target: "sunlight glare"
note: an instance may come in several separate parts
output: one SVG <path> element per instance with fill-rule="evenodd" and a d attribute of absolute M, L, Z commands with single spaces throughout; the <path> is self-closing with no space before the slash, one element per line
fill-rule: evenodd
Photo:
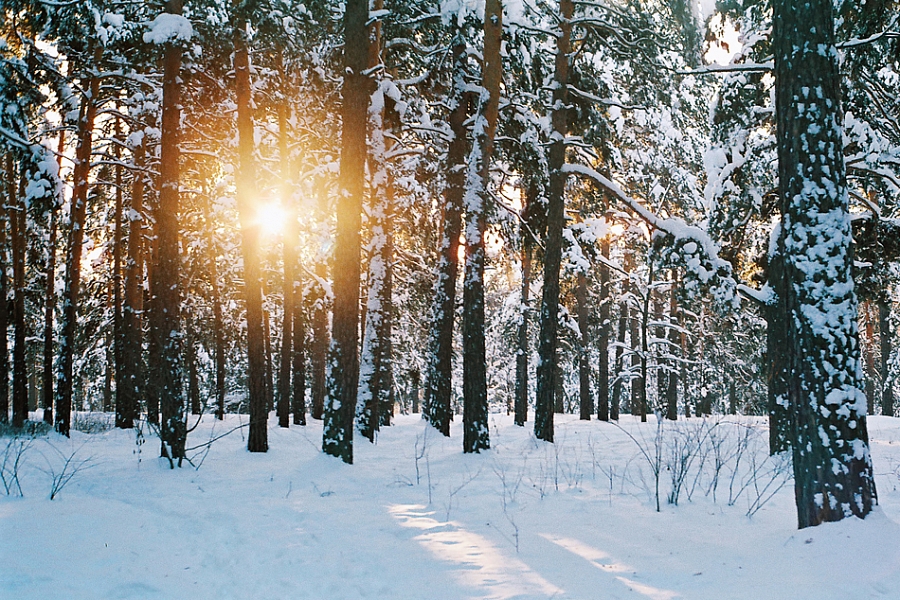
<path fill-rule="evenodd" d="M 281 204 L 275 201 L 271 201 L 260 205 L 257 209 L 257 214 L 256 221 L 260 228 L 262 234 L 268 236 L 274 236 L 279 235 L 283 232 L 287 218 L 287 213 Z"/>

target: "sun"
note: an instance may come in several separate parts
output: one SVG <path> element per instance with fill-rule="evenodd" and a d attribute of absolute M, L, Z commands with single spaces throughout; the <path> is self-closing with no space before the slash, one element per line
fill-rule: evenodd
<path fill-rule="evenodd" d="M 284 230 L 288 216 L 282 205 L 278 202 L 273 201 L 258 205 L 256 213 L 256 221 L 262 234 L 268 236 L 276 236 L 281 234 Z"/>

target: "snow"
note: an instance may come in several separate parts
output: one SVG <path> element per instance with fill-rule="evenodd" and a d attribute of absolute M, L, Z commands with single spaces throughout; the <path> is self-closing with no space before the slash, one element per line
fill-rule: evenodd
<path fill-rule="evenodd" d="M 150 23 L 148 31 L 143 34 L 143 40 L 145 43 L 164 44 L 172 42 L 189 42 L 193 34 L 192 26 L 189 20 L 183 16 L 166 13 L 161 13 Z"/>
<path fill-rule="evenodd" d="M 876 416 L 868 421 L 881 507 L 863 522 L 854 518 L 797 532 L 790 481 L 752 517 L 745 516 L 756 497 L 749 488 L 730 504 L 728 466 L 721 473 L 716 491 L 708 493 L 713 456 L 707 457 L 704 475 L 689 501 L 683 489 L 679 505 L 666 504 L 672 477 L 663 464 L 661 513 L 654 510 L 652 472 L 637 444 L 653 451 L 658 426 L 623 417 L 621 427 L 557 414 L 556 445 L 536 441 L 528 428 L 515 428 L 509 416 L 491 414 L 491 450 L 474 456 L 461 453 L 461 419 L 455 420 L 448 440 L 413 415 L 399 415 L 394 426 L 382 429 L 376 445 L 357 441 L 354 466 L 321 454 L 321 423 L 281 430 L 270 420 L 268 454 L 249 454 L 240 429 L 190 453 L 196 466 L 172 470 L 156 456 L 159 444 L 153 436 L 137 439 L 133 431 L 74 432 L 71 441 L 54 435 L 36 439 L 24 455 L 21 477 L 24 498 L 0 495 L 0 598 L 32 599 L 163 598 L 367 598 L 418 599 L 518 598 L 759 599 L 825 600 L 900 596 L 900 493 L 894 468 L 900 461 L 900 420 Z M 686 439 L 700 431 L 713 432 L 729 446 L 746 430 L 755 461 L 764 460 L 767 435 L 763 420 L 745 417 L 712 421 L 690 420 L 664 425 L 662 440 Z M 231 414 L 223 424 L 207 417 L 189 437 L 188 446 L 199 446 L 247 421 Z M 80 468 L 52 502 L 48 499 L 51 476 L 73 452 Z M 0 461 L 8 440 L 0 437 Z"/>

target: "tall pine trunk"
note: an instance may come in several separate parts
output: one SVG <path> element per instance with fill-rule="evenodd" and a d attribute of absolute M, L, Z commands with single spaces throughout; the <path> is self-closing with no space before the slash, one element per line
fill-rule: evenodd
<path fill-rule="evenodd" d="M 365 188 L 365 169 L 367 152 L 366 131 L 371 81 L 366 73 L 370 40 L 367 24 L 369 13 L 367 0 L 346 0 L 344 18 L 344 65 L 340 175 L 340 190 L 338 199 L 333 281 L 334 300 L 326 402 L 324 413 L 323 451 L 348 463 L 353 463 L 353 422 L 359 378 L 358 340 L 361 243 L 360 237 L 361 217 Z"/>
<path fill-rule="evenodd" d="M 26 211 L 23 197 L 25 190 L 25 169 L 21 168 L 19 174 L 19 193 L 16 193 L 14 184 L 9 191 L 9 203 L 8 207 L 10 224 L 11 252 L 13 267 L 13 318 L 14 332 L 12 410 L 12 423 L 14 427 L 22 427 L 28 416 L 28 375 L 26 363 L 26 340 L 27 336 L 25 306 Z M 9 154 L 7 166 L 10 173 L 15 173 L 15 164 Z"/>
<path fill-rule="evenodd" d="M 502 28 L 502 8 L 500 0 L 487 0 L 485 4 L 482 85 L 478 110 L 473 131 L 474 144 L 469 159 L 464 207 L 466 211 L 465 228 L 465 274 L 463 290 L 463 424 L 464 428 L 463 447 L 466 453 L 477 452 L 490 447 L 489 438 L 484 309 L 484 278 L 485 256 L 484 237 L 487 225 L 487 206 L 489 195 L 490 168 L 499 108 L 500 85 L 502 76 L 501 50 Z"/>
<path fill-rule="evenodd" d="M 55 198 L 50 207 L 49 213 L 47 259 L 45 275 L 43 342 L 42 388 L 43 422 L 52 426 L 53 420 L 54 367 L 53 363 L 54 349 L 54 316 L 56 304 L 56 256 L 58 232 L 58 215 L 61 208 L 60 203 L 60 198 Z M 57 151 L 57 169 L 61 168 L 65 147 L 65 130 L 60 129 Z"/>
<path fill-rule="evenodd" d="M 83 250 L 84 230 L 94 124 L 100 87 L 100 78 L 92 75 L 88 83 L 89 95 L 83 97 L 79 114 L 78 137 L 73 174 L 73 189 L 71 198 L 70 227 L 66 250 L 66 272 L 63 304 L 59 359 L 57 377 L 57 408 L 55 426 L 59 433 L 69 437 L 72 407 L 74 354 L 78 304 L 81 280 L 81 261 Z M 98 46 L 93 52 L 94 62 L 99 63 L 103 48 Z"/>
<path fill-rule="evenodd" d="M 520 318 L 517 330 L 516 375 L 515 394 L 515 410 L 514 421 L 516 425 L 523 426 L 527 420 L 528 406 L 528 374 L 529 352 L 528 333 L 530 317 L 530 293 L 533 249 L 533 241 L 528 237 L 530 233 L 523 224 L 520 228 L 522 243 L 521 255 L 522 265 L 520 301 Z M 535 202 L 538 198 L 529 196 L 527 203 Z"/>
<path fill-rule="evenodd" d="M 142 343 L 143 283 L 144 257 L 143 253 L 144 201 L 145 176 L 142 171 L 145 159 L 145 148 L 142 136 L 133 142 L 132 157 L 134 170 L 132 182 L 128 226 L 128 255 L 125 263 L 122 326 L 122 348 L 123 362 L 121 372 L 121 387 L 117 388 L 117 427 L 131 428 L 138 413 L 143 376 Z M 121 409 L 121 421 L 118 413 Z"/>
<path fill-rule="evenodd" d="M 241 243 L 244 266 L 244 297 L 247 323 L 249 420 L 248 447 L 249 452 L 264 452 L 268 451 L 267 430 L 268 400 L 267 393 L 267 358 L 264 329 L 259 249 L 259 229 L 252 200 L 255 189 L 254 176 L 254 132 L 249 63 L 249 54 L 246 20 L 241 16 L 236 19 L 233 33 L 239 161 L 236 182 L 236 194 L 241 227 Z"/>
<path fill-rule="evenodd" d="M 8 311 L 8 283 L 7 278 L 8 256 L 8 237 L 7 232 L 9 219 L 6 207 L 11 201 L 10 192 L 13 180 L 8 158 L 4 166 L 4 177 L 3 186 L 6 198 L 4 202 L 0 203 L 0 370 L 3 374 L 0 378 L 0 423 L 4 424 L 9 422 L 9 380 L 8 376 L 9 368 L 8 335 L 9 316 Z"/>
<path fill-rule="evenodd" d="M 565 138 L 567 134 L 568 69 L 574 4 L 572 0 L 559 0 L 560 17 L 553 87 L 553 104 L 551 116 L 552 131 L 549 155 L 549 174 L 547 228 L 544 257 L 544 279 L 541 304 L 535 415 L 535 434 L 537 438 L 550 442 L 554 441 L 554 393 L 557 386 L 554 381 L 557 370 L 558 315 L 560 287 L 559 279 L 562 249 L 562 236 L 565 225 L 565 192 L 566 176 L 563 170 L 565 163 Z"/>
<path fill-rule="evenodd" d="M 580 338 L 578 347 L 579 395 L 580 420 L 590 420 L 593 410 L 593 402 L 590 389 L 590 377 L 591 373 L 590 362 L 590 345 L 588 315 L 589 316 L 587 275 L 582 272 L 577 274 L 576 291 L 577 314 Z"/>
<path fill-rule="evenodd" d="M 286 90 L 282 87 L 277 109 L 278 127 L 278 145 L 280 165 L 281 189 L 281 198 L 286 217 L 283 239 L 283 313 L 277 401 L 277 411 L 279 426 L 285 428 L 290 426 L 290 414 L 292 406 L 292 376 L 297 377 L 297 373 L 292 373 L 294 348 L 294 302 L 296 278 L 297 246 L 297 214 L 291 186 L 288 128 L 289 108 L 286 97 Z M 281 53 L 277 57 L 283 87 L 286 79 Z M 299 424 L 297 412 L 295 409 L 295 424 Z"/>
<path fill-rule="evenodd" d="M 356 413 L 359 431 L 372 442 L 382 422 L 389 423 L 392 404 L 393 371 L 391 338 L 393 327 L 393 183 L 388 164 L 389 154 L 392 148 L 390 102 L 385 92 L 388 81 L 381 77 L 371 99 L 369 111 L 370 151 L 368 156 L 370 177 L 368 218 L 370 223 L 369 265 L 367 278 L 368 290 Z M 372 25 L 369 52 L 369 68 L 377 68 L 381 63 L 381 21 L 376 19 Z M 372 9 L 379 12 L 383 7 L 383 0 L 373 0 Z"/>
<path fill-rule="evenodd" d="M 454 76 L 450 102 L 449 126 L 451 134 L 445 166 L 446 184 L 443 195 L 442 224 L 435 289 L 431 311 L 432 324 L 429 335 L 424 390 L 424 407 L 425 416 L 433 426 L 446 436 L 450 435 L 452 383 L 453 331 L 455 315 L 459 241 L 461 231 L 462 205 L 466 182 L 465 164 L 467 149 L 467 143 L 465 122 L 468 115 L 468 103 L 466 74 L 466 42 L 461 28 L 456 28 L 452 45 L 452 55 Z"/>
<path fill-rule="evenodd" d="M 610 417 L 609 361 L 610 315 L 610 296 L 609 292 L 610 276 L 608 262 L 610 254 L 610 240 L 608 234 L 601 241 L 600 286 L 600 299 L 599 316 L 600 324 L 597 341 L 599 358 L 598 363 L 598 375 L 597 392 L 598 396 L 597 409 L 597 419 L 603 421 L 609 421 Z"/>
<path fill-rule="evenodd" d="M 166 46 L 164 54 L 163 99 L 160 147 L 159 194 L 155 215 L 155 263 L 151 271 L 151 289 L 150 324 L 151 346 L 149 369 L 149 377 L 153 382 L 162 420 L 160 426 L 163 456 L 169 458 L 171 467 L 184 458 L 186 434 L 185 409 L 182 391 L 181 270 L 178 215 L 180 200 L 180 169 L 179 164 L 181 83 L 180 78 L 182 50 L 175 42 Z M 181 0 L 168 0 L 165 13 L 180 15 L 182 8 Z"/>
<path fill-rule="evenodd" d="M 852 516 L 865 517 L 877 503 L 866 425 L 866 400 L 859 368 L 860 354 L 857 326 L 857 304 L 851 272 L 852 264 L 851 233 L 843 150 L 840 75 L 834 37 L 833 4 L 831 0 L 810 0 L 802 4 L 787 0 L 773 0 L 773 52 L 775 61 L 776 135 L 779 163 L 779 186 L 782 221 L 777 243 L 784 271 L 774 290 L 783 298 L 785 337 L 788 353 L 785 368 L 790 375 L 787 388 L 790 411 L 796 503 L 800 528 Z"/>

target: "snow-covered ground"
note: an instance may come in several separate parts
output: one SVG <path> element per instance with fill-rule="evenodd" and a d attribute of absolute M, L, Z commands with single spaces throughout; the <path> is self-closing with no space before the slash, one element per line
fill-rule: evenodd
<path fill-rule="evenodd" d="M 556 444 L 536 442 L 529 427 L 517 429 L 506 415 L 492 416 L 491 452 L 463 456 L 458 419 L 448 440 L 427 427 L 417 415 L 408 415 L 380 433 L 377 445 L 356 441 L 356 465 L 346 465 L 320 452 L 321 423 L 281 430 L 270 421 L 268 454 L 248 454 L 241 429 L 190 453 L 194 464 L 173 470 L 157 456 L 158 442 L 149 437 L 140 445 L 134 431 L 74 432 L 71 441 L 52 435 L 34 440 L 23 454 L 19 473 L 23 497 L 0 494 L 0 599 L 54 599 L 384 599 L 531 598 L 614 599 L 813 599 L 900 598 L 900 419 L 869 418 L 881 507 L 869 518 L 796 531 L 792 489 L 783 462 L 766 458 L 764 421 L 754 419 L 688 420 L 662 429 L 624 417 L 621 426 L 557 415 Z M 189 446 L 201 445 L 241 424 L 236 415 L 219 424 L 207 417 L 189 437 Z M 74 475 L 51 502 L 49 495 L 68 458 Z M 659 467 L 660 512 L 656 511 L 654 470 Z M 667 501 L 679 479 L 678 506 Z M 14 451 L 10 452 L 4 469 L 9 481 Z M 780 486 L 780 490 L 751 516 L 747 515 Z M 10 440 L 0 437 L 0 463 Z"/>

